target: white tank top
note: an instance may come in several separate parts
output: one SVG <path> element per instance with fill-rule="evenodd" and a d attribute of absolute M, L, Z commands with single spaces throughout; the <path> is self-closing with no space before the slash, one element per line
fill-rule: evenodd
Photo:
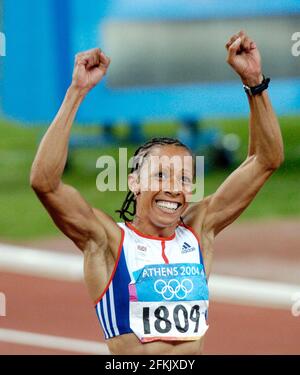
<path fill-rule="evenodd" d="M 119 223 L 123 233 L 122 243 L 119 249 L 118 261 L 110 281 L 105 291 L 96 303 L 96 311 L 106 337 L 109 338 L 126 333 L 134 333 L 143 342 L 147 342 L 161 340 L 166 341 L 181 340 L 198 340 L 203 336 L 208 328 L 206 320 L 209 302 L 208 289 L 202 255 L 199 241 L 191 228 L 181 225 L 176 228 L 174 235 L 168 238 L 153 237 L 141 233 L 130 223 Z"/>

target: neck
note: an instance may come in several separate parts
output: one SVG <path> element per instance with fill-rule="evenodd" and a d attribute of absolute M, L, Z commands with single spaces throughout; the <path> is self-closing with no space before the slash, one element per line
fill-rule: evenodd
<path fill-rule="evenodd" d="M 165 238 L 170 237 L 173 235 L 178 225 L 178 223 L 175 224 L 167 227 L 159 227 L 149 221 L 143 220 L 140 217 L 136 216 L 132 222 L 132 225 L 138 230 L 144 234 L 156 237 L 161 237 Z"/>

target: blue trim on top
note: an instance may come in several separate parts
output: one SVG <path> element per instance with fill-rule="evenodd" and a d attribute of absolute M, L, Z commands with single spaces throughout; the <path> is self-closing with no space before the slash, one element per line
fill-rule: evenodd
<path fill-rule="evenodd" d="M 201 265 L 202 263 L 205 275 L 207 287 L 208 293 L 208 301 L 209 299 L 209 292 L 207 276 L 204 262 L 202 253 L 201 248 L 199 243 L 198 245 L 199 250 Z M 207 322 L 208 320 L 208 308 L 205 313 L 205 318 Z"/>
<path fill-rule="evenodd" d="M 124 247 L 122 247 L 121 253 L 116 271 L 114 276 L 111 282 L 114 286 L 114 293 L 113 297 L 115 304 L 116 324 L 120 335 L 129 333 L 133 333 L 130 327 L 129 312 L 129 291 L 128 286 L 131 281 L 126 262 L 124 254 Z M 117 336 L 113 325 L 111 313 L 110 296 L 110 287 L 105 294 L 107 303 L 108 317 L 110 327 L 113 337 Z M 103 299 L 99 301 L 101 314 L 103 318 L 104 330 L 108 333 L 107 325 L 104 319 L 103 304 Z M 112 337 L 104 335 L 107 340 Z"/>
<path fill-rule="evenodd" d="M 204 268 L 204 264 L 202 252 L 199 242 L 198 244 L 199 253 L 200 257 L 200 261 Z"/>
<path fill-rule="evenodd" d="M 104 330 L 105 338 L 108 339 L 110 338 L 109 331 L 108 331 L 106 322 L 104 312 L 103 304 L 103 300 L 102 300 L 98 303 L 100 303 L 100 310 L 101 314 L 104 327 L 103 326 Z M 106 331 L 107 335 L 105 333 Z"/>
<path fill-rule="evenodd" d="M 101 316 L 101 320 L 100 317 L 100 316 L 98 312 L 98 304 L 100 309 L 101 309 L 101 301 L 99 301 L 97 305 L 95 307 L 96 312 L 98 319 L 99 323 L 102 328 L 102 329 L 105 339 L 109 339 L 108 338 L 105 332 L 105 327 L 102 327 L 102 322 L 101 324 L 102 315 Z M 102 314 L 101 312 L 100 310 L 101 315 Z"/>
<path fill-rule="evenodd" d="M 107 305 L 108 317 L 110 328 L 111 333 L 112 331 L 112 337 L 114 337 L 116 336 L 115 331 L 113 327 L 113 325 L 111 311 L 110 294 L 111 292 L 109 287 L 106 294 Z M 113 297 L 114 299 L 114 296 Z"/>
<path fill-rule="evenodd" d="M 126 262 L 124 252 L 124 247 L 122 247 L 122 251 L 120 257 L 118 266 L 115 275 L 113 279 L 114 286 L 115 305 L 116 319 L 120 335 L 133 332 L 130 327 L 129 308 L 129 290 L 128 286 L 131 281 Z"/>

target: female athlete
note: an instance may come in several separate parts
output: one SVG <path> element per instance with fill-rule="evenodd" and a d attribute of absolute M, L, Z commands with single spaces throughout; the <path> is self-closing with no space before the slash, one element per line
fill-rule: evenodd
<path fill-rule="evenodd" d="M 191 186 L 194 176 L 194 162 L 184 162 L 191 159 L 191 151 L 179 141 L 168 138 L 157 138 L 148 142 L 136 151 L 132 170 L 128 177 L 129 192 L 119 213 L 124 222 L 118 224 L 106 213 L 90 206 L 74 188 L 63 183 L 61 179 L 67 159 L 69 139 L 73 121 L 80 105 L 90 90 L 100 82 L 109 69 L 110 59 L 99 49 L 90 50 L 76 55 L 73 79 L 58 113 L 40 144 L 31 172 L 31 186 L 60 230 L 74 242 L 83 253 L 85 281 L 110 350 L 111 354 L 202 354 L 203 340 L 207 330 L 208 294 L 207 282 L 212 266 L 214 240 L 218 233 L 240 216 L 267 180 L 283 161 L 283 146 L 279 124 L 270 102 L 267 91 L 268 81 L 262 76 L 261 59 L 257 46 L 243 30 L 231 37 L 226 46 L 228 54 L 227 61 L 240 77 L 247 93 L 250 108 L 249 141 L 248 155 L 245 160 L 225 181 L 215 193 L 196 203 L 190 204 Z M 168 163 L 173 157 L 178 158 L 176 163 Z"/>

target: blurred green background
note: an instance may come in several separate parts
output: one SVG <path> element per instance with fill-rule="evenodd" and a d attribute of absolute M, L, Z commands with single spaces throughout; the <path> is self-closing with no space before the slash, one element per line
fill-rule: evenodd
<path fill-rule="evenodd" d="M 1 174 L 0 197 L 0 237 L 4 240 L 28 240 L 48 236 L 57 235 L 58 231 L 31 189 L 29 185 L 29 177 L 31 165 L 37 149 L 39 141 L 46 130 L 45 126 L 30 129 L 19 123 L 12 123 L 0 121 L 0 166 Z M 239 220 L 254 220 L 270 218 L 295 217 L 300 216 L 300 203 L 299 196 L 300 176 L 299 172 L 300 162 L 300 147 L 299 142 L 300 136 L 299 117 L 289 117 L 280 117 L 280 123 L 283 135 L 285 147 L 285 163 L 273 175 L 263 188 L 250 206 L 242 215 Z M 71 168 L 65 173 L 64 181 L 76 187 L 90 204 L 103 210 L 118 220 L 115 210 L 120 208 L 125 196 L 125 192 L 110 192 L 100 193 L 96 188 L 96 178 L 100 171 L 96 167 L 96 160 L 102 155 L 113 155 L 118 161 L 118 145 L 100 149 L 82 148 L 71 152 Z M 205 195 L 209 195 L 216 190 L 229 174 L 247 155 L 248 137 L 248 119 L 230 119 L 214 121 L 205 121 L 201 124 L 206 128 L 219 127 L 224 134 L 235 133 L 240 137 L 241 145 L 237 153 L 236 162 L 229 170 L 217 170 L 205 174 Z M 146 124 L 144 131 L 148 137 L 163 135 L 173 136 L 177 130 L 177 124 Z M 100 129 L 95 126 L 87 129 L 74 124 L 73 133 L 98 134 Z M 121 124 L 115 131 L 121 134 L 127 131 Z M 136 146 L 129 146 L 129 158 L 133 153 Z"/>

